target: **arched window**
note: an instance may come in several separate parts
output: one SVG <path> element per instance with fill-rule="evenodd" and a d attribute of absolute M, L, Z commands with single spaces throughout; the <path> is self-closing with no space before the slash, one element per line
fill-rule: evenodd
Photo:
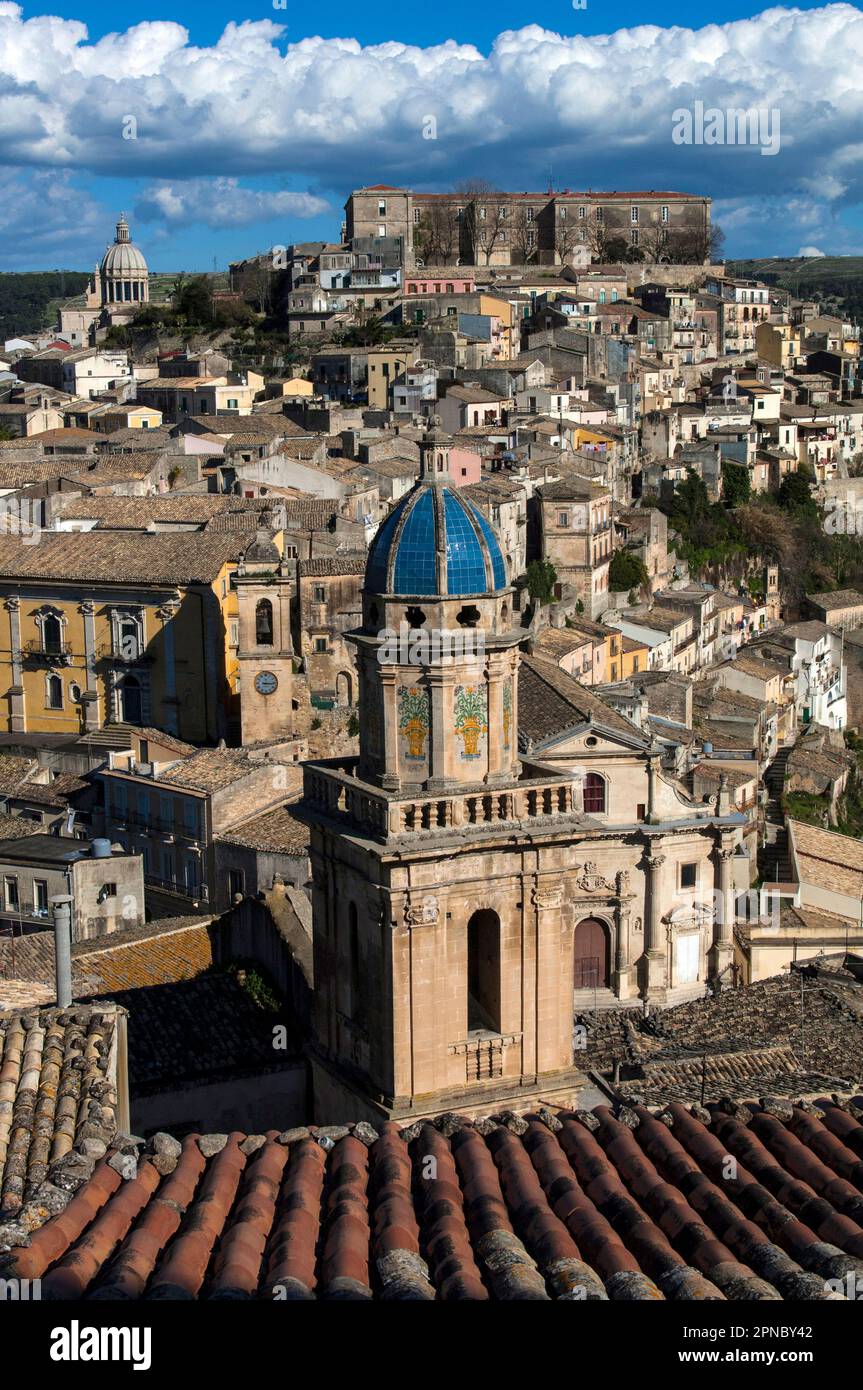
<path fill-rule="evenodd" d="M 469 1031 L 478 1030 L 501 1031 L 500 919 L 495 911 L 483 910 L 473 914 L 468 923 L 467 962 L 467 1007 Z"/>
<path fill-rule="evenodd" d="M 61 677 L 55 674 L 48 674 L 46 681 L 46 691 L 47 705 L 49 709 L 59 710 L 63 708 L 63 687 Z"/>
<path fill-rule="evenodd" d="M 256 607 L 256 646 L 273 646 L 273 613 L 271 601 L 267 599 L 260 599 Z"/>
<path fill-rule="evenodd" d="M 44 615 L 42 621 L 43 647 L 45 652 L 51 654 L 59 654 L 62 650 L 62 625 L 59 618 L 53 614 L 49 613 Z"/>
<path fill-rule="evenodd" d="M 584 813 L 604 813 L 606 809 L 606 787 L 604 778 L 596 773 L 588 773 L 585 778 L 583 800 Z"/>

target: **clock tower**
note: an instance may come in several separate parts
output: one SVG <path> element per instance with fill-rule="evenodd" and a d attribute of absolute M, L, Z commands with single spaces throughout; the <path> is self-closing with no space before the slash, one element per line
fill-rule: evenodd
<path fill-rule="evenodd" d="M 290 625 L 291 582 L 280 554 L 269 533 L 261 530 L 244 555 L 235 578 L 238 597 L 241 736 L 242 745 L 293 736 L 292 687 L 293 655 Z"/>

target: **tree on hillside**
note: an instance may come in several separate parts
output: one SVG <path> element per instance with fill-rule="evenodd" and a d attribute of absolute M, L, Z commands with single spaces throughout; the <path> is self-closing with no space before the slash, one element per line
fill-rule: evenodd
<path fill-rule="evenodd" d="M 548 604 L 553 598 L 557 574 L 552 562 L 535 559 L 528 565 L 526 573 L 528 591 L 533 602 L 542 605 Z"/>
<path fill-rule="evenodd" d="M 722 494 L 727 506 L 733 508 L 744 504 L 750 500 L 751 494 L 751 482 L 749 470 L 746 465 L 728 460 L 722 460 Z"/>
<path fill-rule="evenodd" d="M 610 562 L 608 580 L 609 588 L 614 591 L 633 590 L 648 586 L 649 580 L 643 560 L 632 552 L 625 549 L 620 549 L 614 553 Z"/>
<path fill-rule="evenodd" d="M 188 278 L 182 273 L 178 278 L 171 299 L 174 311 L 189 324 L 204 324 L 212 321 L 214 317 L 212 296 L 209 283 L 206 276 L 201 275 Z"/>

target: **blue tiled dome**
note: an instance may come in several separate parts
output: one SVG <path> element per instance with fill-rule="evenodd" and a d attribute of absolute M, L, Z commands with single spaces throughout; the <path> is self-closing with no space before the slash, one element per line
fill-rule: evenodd
<path fill-rule="evenodd" d="M 485 516 L 455 488 L 420 483 L 397 505 L 382 524 L 372 542 L 365 577 L 365 592 L 420 597 L 439 595 L 469 595 L 493 592 L 507 587 L 506 571 L 499 541 Z"/>

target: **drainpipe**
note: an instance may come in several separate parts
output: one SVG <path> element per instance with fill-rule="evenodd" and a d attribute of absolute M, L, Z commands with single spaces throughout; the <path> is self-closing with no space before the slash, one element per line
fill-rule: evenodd
<path fill-rule="evenodd" d="M 57 1005 L 61 1008 L 68 1008 L 72 1001 L 71 930 L 71 911 L 72 897 L 68 895 L 59 895 L 51 898 L 55 936 L 55 957 Z"/>

